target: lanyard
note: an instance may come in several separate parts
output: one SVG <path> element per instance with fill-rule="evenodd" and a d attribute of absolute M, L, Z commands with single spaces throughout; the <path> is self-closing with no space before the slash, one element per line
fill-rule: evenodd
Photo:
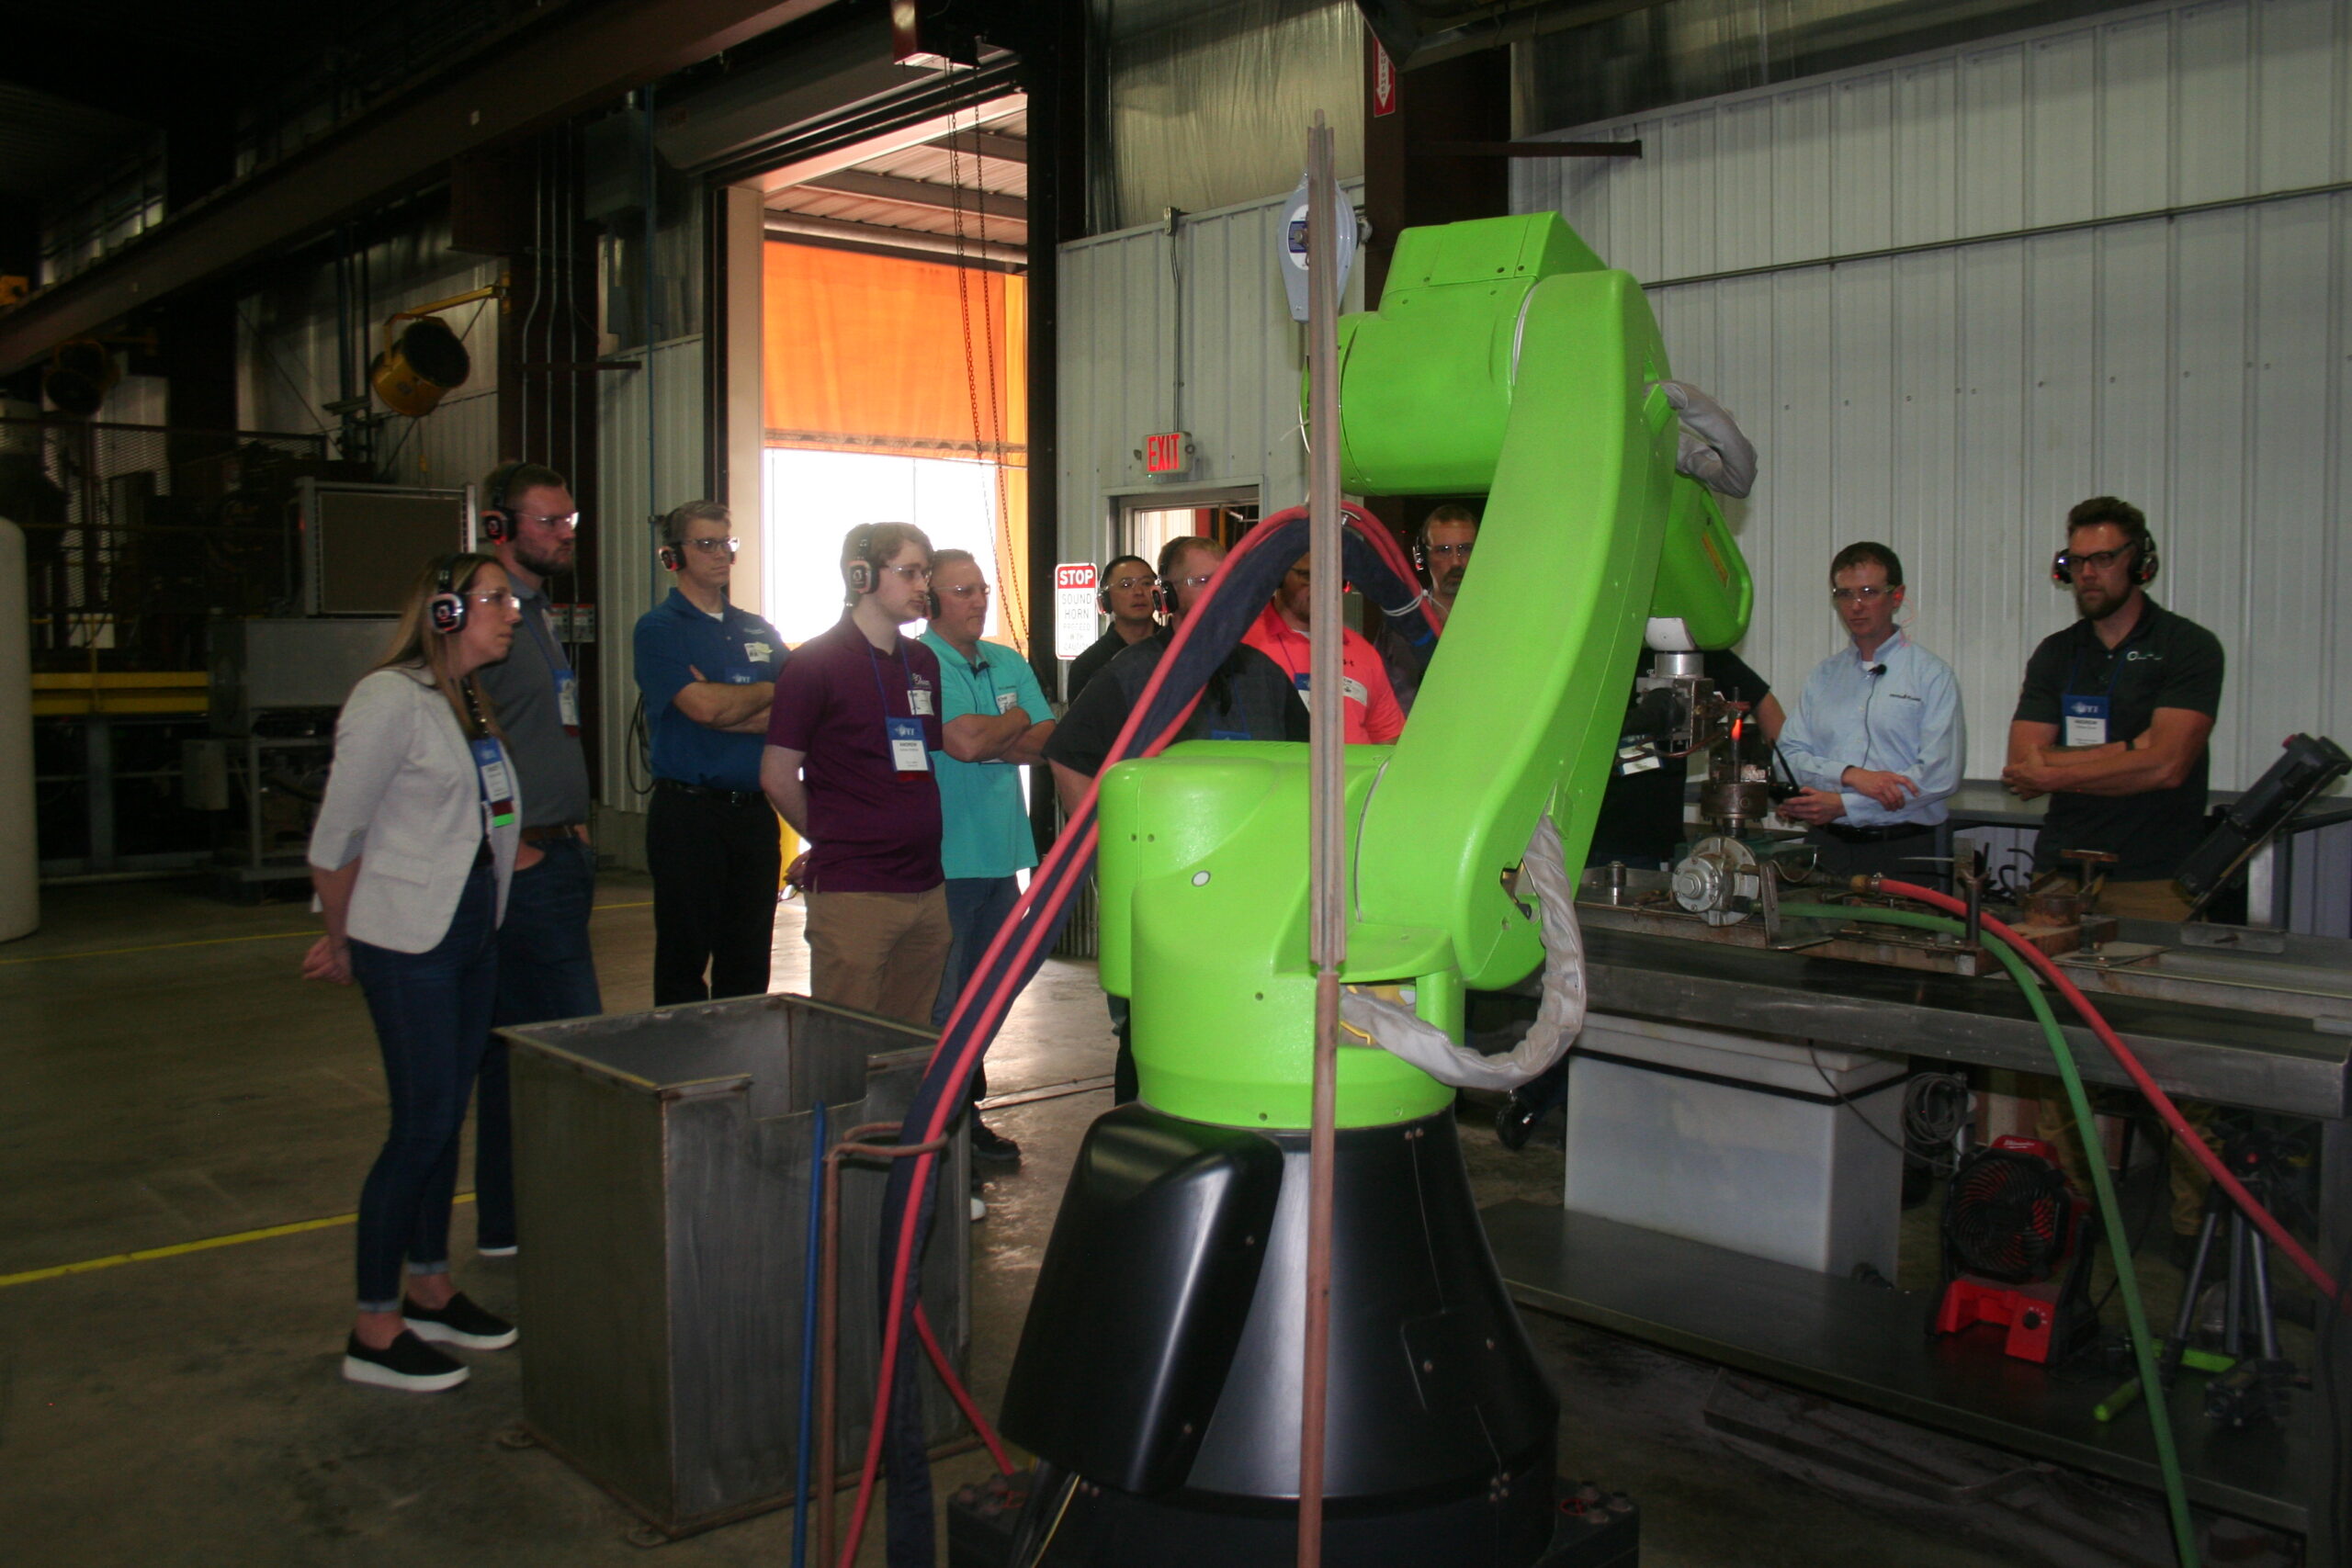
<path fill-rule="evenodd" d="M 880 679 L 878 656 L 869 639 L 865 638 L 861 632 L 860 639 L 868 655 L 870 671 L 876 689 L 877 700 L 886 721 L 889 718 L 886 691 Z M 894 646 L 894 662 L 897 656 Z M 911 702 L 909 709 L 911 716 Z"/>

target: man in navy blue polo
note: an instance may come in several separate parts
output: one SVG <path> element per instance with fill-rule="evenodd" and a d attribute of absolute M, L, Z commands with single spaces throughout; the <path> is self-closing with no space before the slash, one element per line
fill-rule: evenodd
<path fill-rule="evenodd" d="M 654 787 L 647 822 L 647 855 L 654 887 L 654 1006 L 662 1007 L 717 998 L 765 994 L 781 864 L 778 821 L 760 784 L 760 765 L 777 671 L 786 655 L 781 637 L 768 622 L 729 603 L 727 593 L 737 547 L 726 506 L 699 500 L 676 508 L 662 520 L 661 562 L 677 580 L 666 601 L 639 618 L 634 632 L 635 671 L 650 734 Z"/>

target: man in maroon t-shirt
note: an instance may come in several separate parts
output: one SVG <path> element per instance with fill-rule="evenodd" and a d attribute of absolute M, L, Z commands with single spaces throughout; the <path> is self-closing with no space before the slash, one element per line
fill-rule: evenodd
<path fill-rule="evenodd" d="M 804 875 L 813 998 L 927 1026 L 952 938 L 941 863 L 942 812 L 929 752 L 944 748 L 939 711 L 940 672 L 935 654 L 898 629 L 928 614 L 930 541 L 912 525 L 890 523 L 854 527 L 844 540 L 842 565 L 848 605 L 836 626 L 801 646 L 778 673 L 761 768 L 762 785 L 780 816 L 812 845 Z"/>

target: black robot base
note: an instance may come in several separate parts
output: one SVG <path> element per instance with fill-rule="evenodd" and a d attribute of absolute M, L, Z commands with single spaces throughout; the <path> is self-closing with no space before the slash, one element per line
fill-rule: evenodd
<path fill-rule="evenodd" d="M 1137 1104 L 1114 1110 L 1089 1130 L 1044 1261 L 1008 1389 L 1002 1429 L 1046 1461 L 1053 1517 L 1039 1523 L 1021 1566 L 1286 1568 L 1296 1561 L 1297 1457 L 1306 1229 L 1306 1135 L 1188 1122 Z M 1449 1111 L 1409 1122 L 1338 1134 L 1325 1505 L 1326 1562 L 1352 1568 L 1536 1568 L 1550 1562 L 1568 1508 L 1554 1472 L 1558 1410 L 1488 1251 Z M 1581 1518 L 1568 1538 L 1594 1545 L 1626 1534 Z M 1561 1565 L 1631 1562 L 1588 1552 Z"/>

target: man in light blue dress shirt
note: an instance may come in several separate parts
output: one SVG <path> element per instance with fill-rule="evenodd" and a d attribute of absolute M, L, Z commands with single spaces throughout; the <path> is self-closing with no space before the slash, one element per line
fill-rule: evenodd
<path fill-rule="evenodd" d="M 1821 870 L 1840 876 L 1879 874 L 1942 886 L 1949 869 L 1936 861 L 1937 829 L 1948 818 L 1946 801 L 1959 784 L 1966 743 L 1958 682 L 1945 662 L 1911 641 L 1894 623 L 1905 592 L 1899 557 L 1885 545 L 1860 541 L 1838 552 L 1829 571 L 1833 603 L 1850 644 L 1815 669 L 1780 737 L 1779 746 L 1802 792 L 1778 807 L 1782 818 L 1806 825 Z"/>

